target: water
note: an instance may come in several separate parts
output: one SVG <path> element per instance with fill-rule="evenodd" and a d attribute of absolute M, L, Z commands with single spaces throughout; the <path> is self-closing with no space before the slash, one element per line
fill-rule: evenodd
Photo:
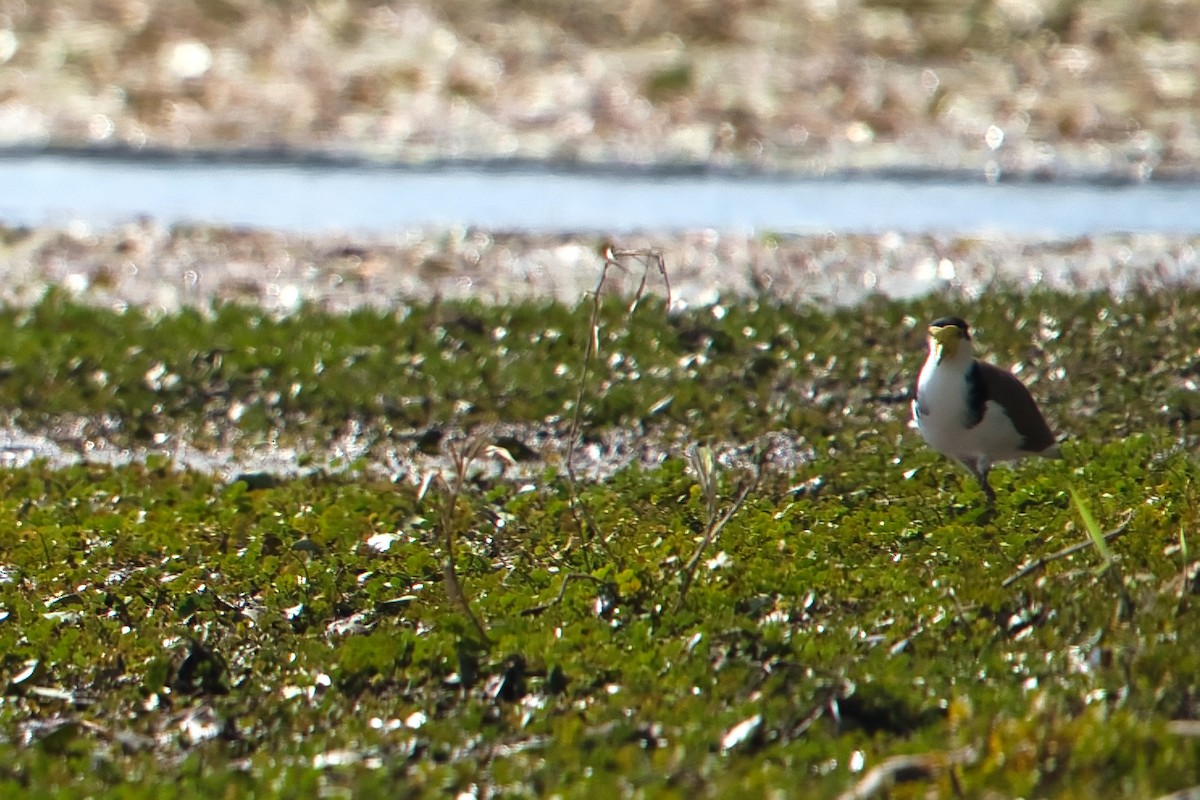
<path fill-rule="evenodd" d="M 1200 183 L 1003 182 L 994 184 L 965 175 L 869 176 L 811 178 L 692 172 L 658 173 L 629 170 L 553 171 L 546 168 L 447 165 L 431 168 L 403 168 L 354 163 L 82 156 L 68 153 L 9 154 L 0 158 L 0 221 L 9 225 L 62 224 L 78 220 L 104 226 L 148 216 L 164 224 L 213 224 L 312 233 L 338 230 L 369 233 L 428 226 L 468 226 L 535 233 L 665 231 L 706 228 L 742 231 L 867 233 L 888 231 L 1033 235 L 1070 237 L 1102 233 L 1200 234 Z"/>

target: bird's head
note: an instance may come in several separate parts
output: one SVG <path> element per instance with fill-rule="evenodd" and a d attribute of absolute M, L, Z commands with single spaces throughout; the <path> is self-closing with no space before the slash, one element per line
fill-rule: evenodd
<path fill-rule="evenodd" d="M 963 343 L 971 341 L 968 324 L 959 317 L 945 317 L 937 320 L 929 326 L 930 346 L 931 350 L 938 353 L 938 363 L 947 358 L 954 359 Z M 969 343 L 965 350 L 970 354 L 971 348 Z"/>

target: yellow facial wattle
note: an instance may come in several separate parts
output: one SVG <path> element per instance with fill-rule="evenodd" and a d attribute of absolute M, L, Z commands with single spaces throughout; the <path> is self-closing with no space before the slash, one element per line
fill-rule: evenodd
<path fill-rule="evenodd" d="M 955 326 L 929 327 L 929 334 L 941 351 L 939 359 L 946 357 L 953 358 L 962 339 L 961 330 Z"/>

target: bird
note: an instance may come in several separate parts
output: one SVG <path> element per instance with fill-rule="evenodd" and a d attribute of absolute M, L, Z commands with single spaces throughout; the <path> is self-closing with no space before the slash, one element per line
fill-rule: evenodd
<path fill-rule="evenodd" d="M 993 509 L 996 497 L 988 479 L 992 464 L 1019 460 L 1034 455 L 1061 459 L 1059 443 L 1027 387 L 1011 372 L 976 358 L 968 324 L 962 318 L 950 316 L 937 319 L 928 328 L 929 354 L 918 376 L 912 406 L 913 418 L 921 435 L 930 447 L 962 464 L 977 480 L 985 495 L 988 509 Z"/>

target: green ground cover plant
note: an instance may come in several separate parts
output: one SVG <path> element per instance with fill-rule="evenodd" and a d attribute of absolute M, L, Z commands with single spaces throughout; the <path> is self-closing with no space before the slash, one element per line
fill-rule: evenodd
<path fill-rule="evenodd" d="M 943 296 L 830 310 L 750 301 L 673 313 L 649 296 L 631 314 L 627 298 L 606 298 L 595 317 L 594 359 L 581 385 L 594 306 L 435 304 L 334 316 L 310 308 L 284 317 L 237 305 L 161 317 L 83 307 L 53 294 L 34 307 L 0 310 L 0 405 L 23 430 L 52 431 L 69 422 L 130 448 L 165 436 L 202 442 L 292 440 L 313 447 L 312 470 L 296 478 L 226 482 L 154 456 L 126 466 L 29 464 L 0 471 L 0 797 L 405 796 L 470 793 L 479 796 L 927 796 L 1148 797 L 1200 784 L 1200 621 L 1196 523 L 1200 292 L 1068 296 L 997 288 L 977 299 Z M 951 311 L 970 319 L 982 354 L 1019 370 L 1066 441 L 1064 462 L 1031 462 L 996 473 L 997 513 L 981 521 L 982 493 L 908 429 L 907 391 L 923 358 L 925 322 Z M 576 420 L 583 442 L 626 428 L 663 453 L 652 467 L 636 461 L 605 480 L 569 480 L 561 458 L 546 458 L 513 478 L 475 469 L 500 423 L 539 426 L 565 436 Z M 379 444 L 441 428 L 442 479 L 389 481 L 362 465 L 334 472 L 315 453 L 350 424 Z M 777 461 L 769 437 L 785 431 L 799 443 L 800 463 Z"/>

